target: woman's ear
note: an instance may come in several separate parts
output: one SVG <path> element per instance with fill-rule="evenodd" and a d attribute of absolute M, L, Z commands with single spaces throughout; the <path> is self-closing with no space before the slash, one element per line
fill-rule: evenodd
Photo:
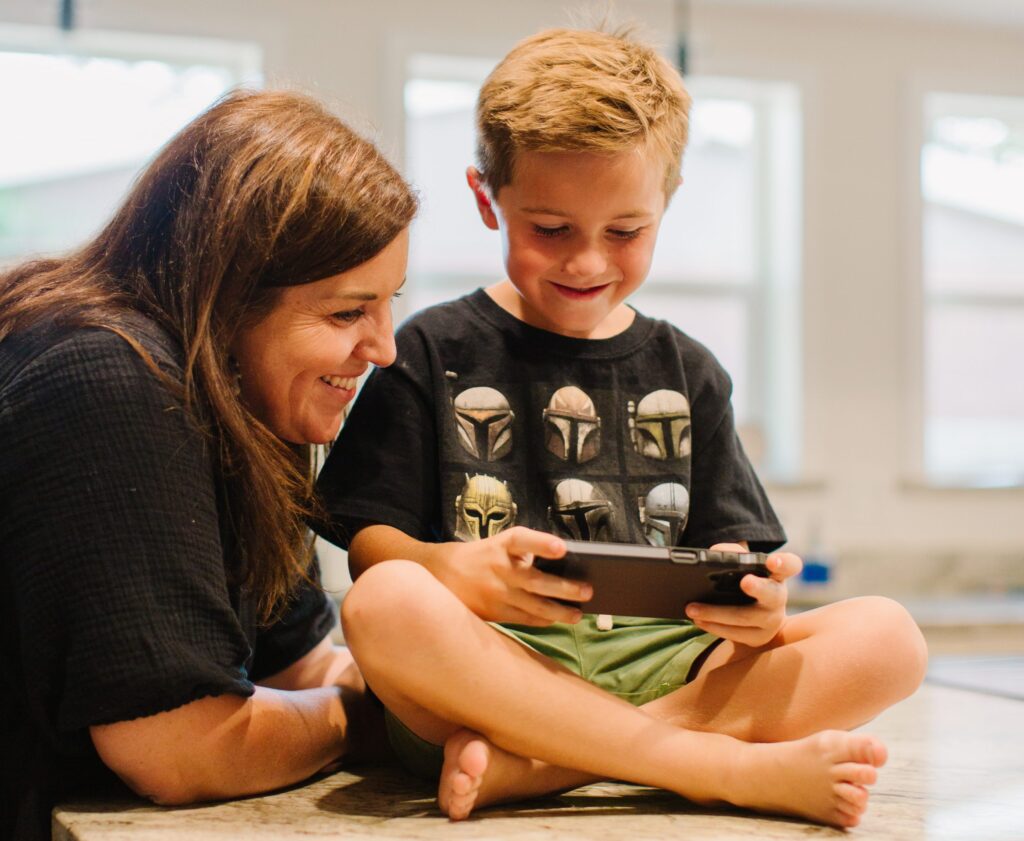
<path fill-rule="evenodd" d="M 480 173 L 475 167 L 471 166 L 466 169 L 466 177 L 467 183 L 473 193 L 478 211 L 483 222 L 489 229 L 497 230 L 499 226 L 496 214 L 493 207 L 489 189 L 484 183 Z"/>

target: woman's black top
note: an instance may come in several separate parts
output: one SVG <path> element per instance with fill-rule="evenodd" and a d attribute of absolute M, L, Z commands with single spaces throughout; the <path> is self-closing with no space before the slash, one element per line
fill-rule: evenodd
<path fill-rule="evenodd" d="M 251 696 L 254 682 L 283 669 L 312 649 L 329 632 L 333 619 L 325 594 L 311 584 L 299 589 L 280 622 L 261 628 L 252 602 L 232 584 L 226 570 L 235 564 L 208 442 L 185 415 L 180 402 L 121 337 L 106 329 L 65 329 L 46 323 L 0 341 L 0 766 L 0 839 L 49 838 L 51 806 L 65 798 L 108 788 L 117 782 L 97 757 L 88 727 L 147 716 L 211 695 Z M 181 378 L 181 350 L 152 322 L 137 316 L 130 330 L 170 376 Z"/>

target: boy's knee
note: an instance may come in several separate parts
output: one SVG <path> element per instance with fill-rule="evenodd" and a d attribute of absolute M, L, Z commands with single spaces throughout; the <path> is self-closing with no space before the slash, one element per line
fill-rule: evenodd
<path fill-rule="evenodd" d="M 439 582 L 423 567 L 411 561 L 393 560 L 376 564 L 361 574 L 347 593 L 341 605 L 341 620 L 346 642 L 357 652 L 367 638 L 376 638 L 400 631 L 403 619 L 413 615 L 416 604 L 422 600 L 425 589 Z"/>
<path fill-rule="evenodd" d="M 928 659 L 927 645 L 921 630 L 907 609 L 897 601 L 886 597 L 872 596 L 864 599 L 870 614 L 870 622 L 880 635 L 885 657 L 896 669 L 909 694 L 915 690 L 923 680 L 927 669 Z"/>

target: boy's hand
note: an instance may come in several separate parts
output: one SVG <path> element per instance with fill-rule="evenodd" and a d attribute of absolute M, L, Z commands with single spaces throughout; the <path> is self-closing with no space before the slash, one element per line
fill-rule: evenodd
<path fill-rule="evenodd" d="M 771 643 L 786 621 L 787 579 L 800 572 L 802 565 L 801 558 L 791 553 L 776 553 L 767 558 L 770 579 L 748 574 L 740 582 L 741 590 L 756 600 L 755 604 L 740 606 L 726 606 L 692 603 L 686 607 L 686 616 L 703 630 L 742 645 L 759 648 Z M 731 551 L 748 551 L 745 547 L 735 544 L 716 544 L 712 549 Z"/>
<path fill-rule="evenodd" d="M 567 548 L 560 538 L 519 526 L 507 530 L 493 537 L 473 542 L 443 544 L 443 550 L 430 565 L 433 574 L 463 601 L 472 611 L 485 620 L 544 627 L 555 622 L 576 623 L 582 617 L 581 610 L 551 600 L 587 601 L 593 596 L 590 584 L 572 581 L 542 572 L 533 566 L 534 555 L 555 558 L 563 556 Z"/>

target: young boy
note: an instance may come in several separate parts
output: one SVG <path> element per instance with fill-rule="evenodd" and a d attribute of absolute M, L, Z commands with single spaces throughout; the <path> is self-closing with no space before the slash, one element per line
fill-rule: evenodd
<path fill-rule="evenodd" d="M 690 100 L 676 72 L 650 48 L 614 34 L 557 30 L 526 38 L 500 63 L 482 87 L 478 105 L 479 165 L 466 173 L 483 223 L 502 234 L 507 280 L 413 317 L 398 334 L 398 363 L 371 375 L 320 478 L 334 539 L 348 547 L 355 584 L 343 607 L 346 636 L 368 682 L 387 707 L 391 743 L 411 770 L 440 779 L 440 806 L 455 820 L 488 803 L 570 788 L 604 776 L 664 787 L 698 802 L 724 802 L 846 826 L 857 825 L 886 752 L 879 740 L 846 732 L 917 689 L 926 657 L 920 633 L 902 607 L 883 599 L 856 600 L 787 618 L 785 581 L 800 569 L 800 560 L 787 552 L 771 556 L 771 579 L 748 576 L 741 586 L 757 603 L 743 608 L 691 605 L 677 621 L 584 615 L 556 599 L 587 600 L 589 586 L 545 575 L 531 565 L 533 557 L 563 554 L 563 538 L 774 550 L 785 536 L 737 440 L 730 405 L 730 380 L 708 351 L 669 324 L 640 315 L 624 303 L 646 277 L 664 208 L 679 183 Z"/>

